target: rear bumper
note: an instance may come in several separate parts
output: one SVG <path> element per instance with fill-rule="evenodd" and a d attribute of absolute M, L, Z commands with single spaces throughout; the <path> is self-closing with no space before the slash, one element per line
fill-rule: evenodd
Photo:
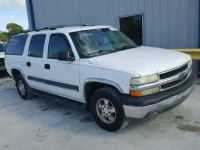
<path fill-rule="evenodd" d="M 146 106 L 133 106 L 123 105 L 125 114 L 126 117 L 135 118 L 149 118 L 154 115 L 173 108 L 177 106 L 183 102 L 183 101 L 187 99 L 187 98 L 193 90 L 196 84 L 195 82 L 194 84 L 184 91 L 178 94 L 164 100 L 158 103 Z"/>

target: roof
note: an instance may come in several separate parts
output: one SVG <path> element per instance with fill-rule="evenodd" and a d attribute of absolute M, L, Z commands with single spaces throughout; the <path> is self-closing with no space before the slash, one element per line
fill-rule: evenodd
<path fill-rule="evenodd" d="M 82 26 L 78 25 L 76 26 L 58 26 L 48 27 L 40 29 L 35 30 L 33 31 L 27 32 L 31 34 L 38 33 L 44 33 L 53 32 L 57 32 L 59 31 L 64 33 L 65 32 L 71 33 L 72 32 L 80 31 L 89 30 L 103 28 L 109 28 L 113 26 L 100 25 L 94 26 L 88 26 L 84 25 Z M 18 34 L 21 35 L 26 34 L 28 33 L 20 33 L 22 34 Z"/>

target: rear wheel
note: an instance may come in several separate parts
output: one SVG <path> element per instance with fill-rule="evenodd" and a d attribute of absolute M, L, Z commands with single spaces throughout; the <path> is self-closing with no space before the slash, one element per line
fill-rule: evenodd
<path fill-rule="evenodd" d="M 32 95 L 30 87 L 28 85 L 21 74 L 17 76 L 16 79 L 16 84 L 17 90 L 22 99 L 28 100 L 29 99 L 33 98 L 33 95 Z"/>
<path fill-rule="evenodd" d="M 124 117 L 124 112 L 123 107 L 121 103 L 120 96 L 116 90 L 110 87 L 105 87 L 96 91 L 92 96 L 90 102 L 90 107 L 93 117 L 99 126 L 108 131 L 114 132 L 120 129 L 123 123 Z"/>

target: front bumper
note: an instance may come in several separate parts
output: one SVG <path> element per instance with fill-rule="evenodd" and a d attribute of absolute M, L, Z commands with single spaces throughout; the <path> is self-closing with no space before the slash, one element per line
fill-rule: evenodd
<path fill-rule="evenodd" d="M 171 109 L 182 103 L 183 101 L 187 99 L 187 98 L 193 90 L 196 84 L 197 78 L 196 72 L 194 70 L 193 72 L 189 78 L 186 81 L 179 85 L 168 90 L 155 94 L 147 96 L 141 97 L 134 97 L 130 95 L 122 95 L 121 97 L 123 105 L 124 111 L 126 117 L 137 118 L 147 118 L 151 116 L 169 109 Z"/>
<path fill-rule="evenodd" d="M 193 84 L 193 85 L 183 92 L 179 94 L 164 100 L 158 103 L 151 105 L 142 107 L 138 107 L 132 106 L 123 105 L 125 114 L 126 117 L 137 118 L 150 118 L 152 116 L 162 112 L 173 108 L 177 106 L 183 102 L 183 101 L 187 99 L 187 98 L 193 90 L 196 84 L 197 83 Z"/>

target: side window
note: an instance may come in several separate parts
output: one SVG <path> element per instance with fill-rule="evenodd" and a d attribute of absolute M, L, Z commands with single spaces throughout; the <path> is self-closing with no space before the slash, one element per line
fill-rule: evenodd
<path fill-rule="evenodd" d="M 41 58 L 43 57 L 43 53 L 45 41 L 46 35 L 36 35 L 32 36 L 32 37 L 29 48 L 29 52 L 28 56 L 33 57 Z"/>
<path fill-rule="evenodd" d="M 48 58 L 51 59 L 57 59 L 58 53 L 63 52 L 71 52 L 71 48 L 66 36 L 62 34 L 55 34 L 51 35 L 49 43 Z"/>
<path fill-rule="evenodd" d="M 9 41 L 7 46 L 6 53 L 8 55 L 22 55 L 24 51 L 25 44 L 28 36 L 28 34 L 22 34 L 24 35 L 13 36 Z"/>

